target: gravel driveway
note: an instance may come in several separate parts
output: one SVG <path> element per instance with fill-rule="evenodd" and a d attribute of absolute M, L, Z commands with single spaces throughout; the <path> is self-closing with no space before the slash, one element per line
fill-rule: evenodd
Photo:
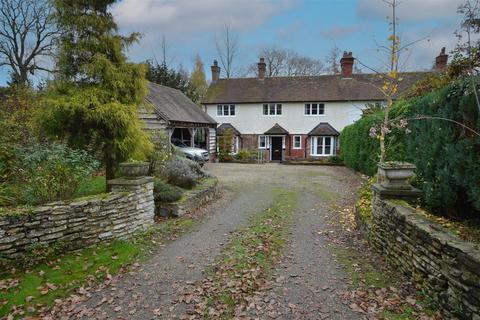
<path fill-rule="evenodd" d="M 352 198 L 353 193 L 360 180 L 348 169 L 341 167 L 319 166 L 289 166 L 277 164 L 208 164 L 205 169 L 219 178 L 220 184 L 228 190 L 223 198 L 207 208 L 210 212 L 202 223 L 195 227 L 193 231 L 168 244 L 143 263 L 139 269 L 118 280 L 115 287 L 102 289 L 92 295 L 90 299 L 76 306 L 77 317 L 87 319 L 170 319 L 182 314 L 183 310 L 175 304 L 176 294 L 185 285 L 202 279 L 204 270 L 219 253 L 233 231 L 246 225 L 250 217 L 271 205 L 271 190 L 276 187 L 298 192 L 299 203 L 295 215 L 295 220 L 283 261 L 277 267 L 269 290 L 258 293 L 258 298 L 265 303 L 263 308 L 251 312 L 253 317 L 263 319 L 362 319 L 359 315 L 353 314 L 348 307 L 342 304 L 338 295 L 346 289 L 345 275 L 339 265 L 332 257 L 326 247 L 326 240 L 319 235 L 329 231 L 325 218 L 332 213 L 332 206 Z"/>

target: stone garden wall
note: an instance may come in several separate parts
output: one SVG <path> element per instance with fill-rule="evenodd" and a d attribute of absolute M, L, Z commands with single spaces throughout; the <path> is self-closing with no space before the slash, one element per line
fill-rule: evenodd
<path fill-rule="evenodd" d="M 109 182 L 112 188 L 112 192 L 105 194 L 72 201 L 64 201 L 51 203 L 37 207 L 26 213 L 0 217 L 0 256 L 6 258 L 15 258 L 23 253 L 34 244 L 47 245 L 55 243 L 65 243 L 71 248 L 80 248 L 104 241 L 127 237 L 138 230 L 144 229 L 152 223 L 154 218 L 153 180 L 150 176 L 131 180 L 117 179 Z"/>
<path fill-rule="evenodd" d="M 439 225 L 411 209 L 391 200 L 383 199 L 378 195 L 374 195 L 371 224 L 366 228 L 371 243 L 393 266 L 408 275 L 435 299 L 446 312 L 464 319 L 480 319 L 480 245 L 462 241 L 445 230 Z"/>

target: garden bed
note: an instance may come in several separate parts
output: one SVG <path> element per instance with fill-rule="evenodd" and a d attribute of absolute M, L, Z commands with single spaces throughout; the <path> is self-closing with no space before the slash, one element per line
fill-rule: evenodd
<path fill-rule="evenodd" d="M 330 162 L 327 160 L 315 160 L 311 159 L 313 160 L 285 160 L 281 163 L 288 165 L 312 165 L 331 166 L 344 166 L 344 164 L 340 162 Z"/>
<path fill-rule="evenodd" d="M 156 205 L 155 212 L 156 218 L 171 216 L 179 217 L 189 213 L 194 213 L 195 211 L 216 198 L 218 191 L 218 179 L 211 177 L 203 179 L 199 185 L 190 190 L 185 191 L 180 200 L 170 203 L 157 203 Z"/>

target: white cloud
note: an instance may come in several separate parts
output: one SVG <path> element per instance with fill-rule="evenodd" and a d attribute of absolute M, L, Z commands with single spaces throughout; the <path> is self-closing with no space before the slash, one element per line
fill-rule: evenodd
<path fill-rule="evenodd" d="M 259 26 L 275 15 L 291 7 L 298 0 L 287 0 L 280 2 L 272 0 L 149 0 L 123 0 L 114 6 L 112 11 L 120 27 L 135 28 L 143 32 L 155 32 L 167 34 L 171 36 L 192 37 L 196 34 L 221 28 L 224 24 L 229 24 L 234 30 L 241 31 L 249 30 Z"/>
<path fill-rule="evenodd" d="M 456 14 L 457 7 L 465 1 L 463 0 L 398 0 L 397 13 L 400 20 L 407 21 L 435 19 L 450 17 L 455 16 Z M 391 16 L 391 9 L 383 0 L 360 0 L 357 10 L 361 17 L 373 17 L 384 18 L 387 16 Z"/>

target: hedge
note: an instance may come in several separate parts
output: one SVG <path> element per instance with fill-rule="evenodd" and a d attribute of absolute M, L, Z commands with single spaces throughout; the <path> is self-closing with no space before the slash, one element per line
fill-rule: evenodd
<path fill-rule="evenodd" d="M 391 110 L 392 118 L 402 118 L 409 119 L 408 127 L 412 132 L 407 135 L 398 131 L 389 134 L 387 156 L 388 160 L 406 161 L 413 162 L 417 167 L 417 183 L 424 192 L 423 201 L 428 208 L 439 213 L 459 218 L 474 216 L 480 216 L 480 137 L 463 128 L 459 125 L 439 118 L 451 119 L 462 123 L 475 130 L 480 132 L 480 123 L 479 110 L 476 104 L 471 80 L 465 79 L 455 82 L 423 96 L 397 102 Z M 368 175 L 375 175 L 379 149 L 378 140 L 369 137 L 369 128 L 380 123 L 384 112 L 379 111 L 373 114 L 363 116 L 360 120 L 344 129 L 341 134 L 341 147 L 344 164 Z M 478 78 L 475 83 L 480 83 Z"/>

